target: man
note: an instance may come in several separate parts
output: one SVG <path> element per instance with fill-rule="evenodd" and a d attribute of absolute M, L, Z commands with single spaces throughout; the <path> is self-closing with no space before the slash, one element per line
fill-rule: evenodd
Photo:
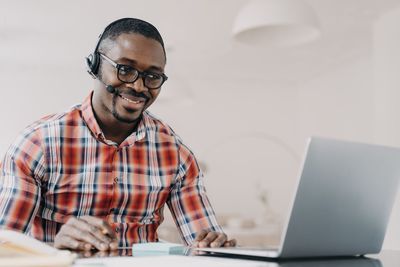
<path fill-rule="evenodd" d="M 94 52 L 87 58 L 88 70 L 95 79 L 94 90 L 82 103 L 61 114 L 48 116 L 27 127 L 8 150 L 1 163 L 0 170 L 0 226 L 29 233 L 39 240 L 53 242 L 56 248 L 88 250 L 93 249 L 104 250 L 115 249 L 119 246 L 130 246 L 134 243 L 158 241 L 156 230 L 163 220 L 164 204 L 168 205 L 184 240 L 188 245 L 204 247 L 235 246 L 236 240 L 229 240 L 217 223 L 214 212 L 205 193 L 201 172 L 193 154 L 169 126 L 146 111 L 159 95 L 161 86 L 168 79 L 164 72 L 166 56 L 162 37 L 154 26 L 142 20 L 131 18 L 124 18 L 111 23 L 100 36 Z"/>

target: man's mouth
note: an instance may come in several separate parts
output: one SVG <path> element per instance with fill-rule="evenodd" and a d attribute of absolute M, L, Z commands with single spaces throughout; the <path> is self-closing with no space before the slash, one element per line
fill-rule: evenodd
<path fill-rule="evenodd" d="M 117 95 L 124 100 L 130 103 L 137 104 L 143 103 L 147 100 L 146 99 L 134 97 L 133 96 L 129 96 L 131 97 L 131 99 L 121 95 L 122 94 Z"/>

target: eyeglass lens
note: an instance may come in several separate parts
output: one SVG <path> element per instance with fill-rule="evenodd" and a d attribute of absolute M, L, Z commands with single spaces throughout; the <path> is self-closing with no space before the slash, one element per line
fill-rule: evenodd
<path fill-rule="evenodd" d="M 138 75 L 143 77 L 144 85 L 149 88 L 155 89 L 160 87 L 164 81 L 164 78 L 160 75 L 153 73 L 139 73 L 138 70 L 128 66 L 120 66 L 120 68 L 118 68 L 118 78 L 123 82 L 131 83 L 136 81 L 138 79 Z"/>

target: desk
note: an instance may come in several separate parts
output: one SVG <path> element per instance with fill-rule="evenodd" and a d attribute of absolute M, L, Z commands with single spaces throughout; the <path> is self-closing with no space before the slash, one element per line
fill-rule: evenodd
<path fill-rule="evenodd" d="M 278 262 L 274 261 L 264 261 L 256 260 L 224 258 L 213 255 L 190 255 L 186 256 L 172 255 L 165 255 L 146 257 L 136 257 L 128 256 L 131 252 L 122 250 L 113 254 L 119 254 L 123 256 L 101 257 L 106 255 L 97 254 L 94 258 L 79 259 L 73 267 L 120 267 L 139 266 L 143 267 L 148 266 L 155 266 L 159 265 L 163 267 L 173 266 L 174 267 L 184 266 L 203 267 L 232 267 L 236 266 L 247 267 L 257 266 L 270 267 L 334 267 L 396 267 L 400 266 L 400 251 L 384 251 L 377 255 L 368 255 L 368 257 L 352 258 L 320 259 L 315 259 L 282 261 Z"/>

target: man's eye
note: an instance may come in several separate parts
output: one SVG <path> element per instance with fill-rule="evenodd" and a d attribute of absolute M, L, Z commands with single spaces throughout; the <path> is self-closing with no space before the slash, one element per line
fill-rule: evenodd
<path fill-rule="evenodd" d="M 159 80 L 161 77 L 161 75 L 153 73 L 147 73 L 146 78 L 150 80 Z"/>
<path fill-rule="evenodd" d="M 119 70 L 119 74 L 122 75 L 127 75 L 131 74 L 134 70 L 132 67 L 124 65 L 120 66 Z"/>

